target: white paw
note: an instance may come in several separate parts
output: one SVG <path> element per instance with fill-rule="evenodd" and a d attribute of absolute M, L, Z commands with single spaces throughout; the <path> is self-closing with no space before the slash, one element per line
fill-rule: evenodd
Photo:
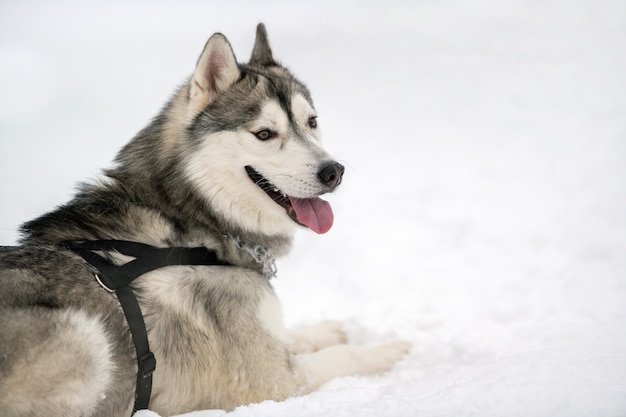
<path fill-rule="evenodd" d="M 408 341 L 397 341 L 388 344 L 371 347 L 367 347 L 365 351 L 361 352 L 364 366 L 363 373 L 374 374 L 384 373 L 388 371 L 409 352 L 412 346 Z"/>
<path fill-rule="evenodd" d="M 378 346 L 367 346 L 337 345 L 325 348 L 313 353 L 306 353 L 298 357 L 314 385 L 318 386 L 334 378 L 339 377 L 357 375 L 372 375 L 384 373 L 392 368 L 411 348 L 411 344 L 404 341 L 400 341 Z"/>

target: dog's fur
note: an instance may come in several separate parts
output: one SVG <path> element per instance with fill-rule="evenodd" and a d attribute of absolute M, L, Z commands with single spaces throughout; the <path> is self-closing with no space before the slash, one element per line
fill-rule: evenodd
<path fill-rule="evenodd" d="M 331 208 L 317 196 L 336 189 L 344 169 L 321 148 L 314 107 L 308 89 L 274 60 L 263 25 L 259 25 L 255 44 L 249 64 L 238 64 L 226 37 L 216 33 L 208 40 L 191 78 L 179 88 L 161 112 L 119 154 L 114 165 L 98 183 L 84 185 L 69 203 L 23 226 L 22 247 L 0 248 L 0 416 L 129 416 L 133 407 L 137 366 L 129 330 L 117 298 L 98 285 L 92 268 L 60 243 L 105 239 L 129 240 L 159 246 L 205 246 L 216 251 L 220 258 L 235 266 L 170 266 L 145 274 L 132 284 L 145 317 L 150 343 L 157 360 L 150 408 L 164 416 L 201 409 L 218 408 L 229 410 L 243 404 L 307 393 L 334 377 L 385 372 L 409 349 L 404 341 L 376 347 L 347 346 L 340 324 L 332 322 L 289 332 L 282 327 L 280 307 L 262 265 L 252 257 L 249 250 L 261 248 L 276 257 L 287 253 L 298 222 L 322 234 L 333 224 Z M 117 253 L 105 254 L 120 264 L 126 260 Z M 308 207 L 296 209 L 303 201 Z"/>

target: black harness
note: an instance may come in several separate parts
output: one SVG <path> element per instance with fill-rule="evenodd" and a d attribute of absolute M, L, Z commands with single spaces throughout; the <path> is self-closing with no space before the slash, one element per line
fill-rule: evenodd
<path fill-rule="evenodd" d="M 116 240 L 98 240 L 68 245 L 67 248 L 79 255 L 87 262 L 99 271 L 94 275 L 99 284 L 106 290 L 117 295 L 127 320 L 135 347 L 138 367 L 135 400 L 133 413 L 138 410 L 148 408 L 152 387 L 152 375 L 156 367 L 156 360 L 149 347 L 147 332 L 141 309 L 133 291 L 129 284 L 138 277 L 146 273 L 163 267 L 177 265 L 209 265 L 228 266 L 232 265 L 219 259 L 215 251 L 202 247 L 189 248 L 183 247 L 175 247 L 159 248 L 140 243 Z M 95 251 L 115 251 L 121 254 L 130 256 L 136 259 L 118 267 Z"/>

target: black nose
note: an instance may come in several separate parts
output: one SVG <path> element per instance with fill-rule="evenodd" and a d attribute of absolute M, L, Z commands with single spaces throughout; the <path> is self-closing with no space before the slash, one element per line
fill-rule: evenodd
<path fill-rule="evenodd" d="M 329 162 L 321 167 L 320 171 L 318 172 L 318 176 L 321 182 L 328 187 L 333 188 L 337 186 L 341 183 L 343 174 L 345 170 L 344 166 L 336 162 Z"/>

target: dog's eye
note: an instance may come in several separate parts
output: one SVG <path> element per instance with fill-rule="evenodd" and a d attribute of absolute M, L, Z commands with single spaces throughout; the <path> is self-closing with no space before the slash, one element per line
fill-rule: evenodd
<path fill-rule="evenodd" d="M 275 137 L 275 132 L 272 131 L 268 129 L 263 129 L 254 133 L 257 139 L 265 141 Z"/>
<path fill-rule="evenodd" d="M 308 126 L 313 129 L 317 128 L 317 116 L 313 116 L 308 119 Z"/>

